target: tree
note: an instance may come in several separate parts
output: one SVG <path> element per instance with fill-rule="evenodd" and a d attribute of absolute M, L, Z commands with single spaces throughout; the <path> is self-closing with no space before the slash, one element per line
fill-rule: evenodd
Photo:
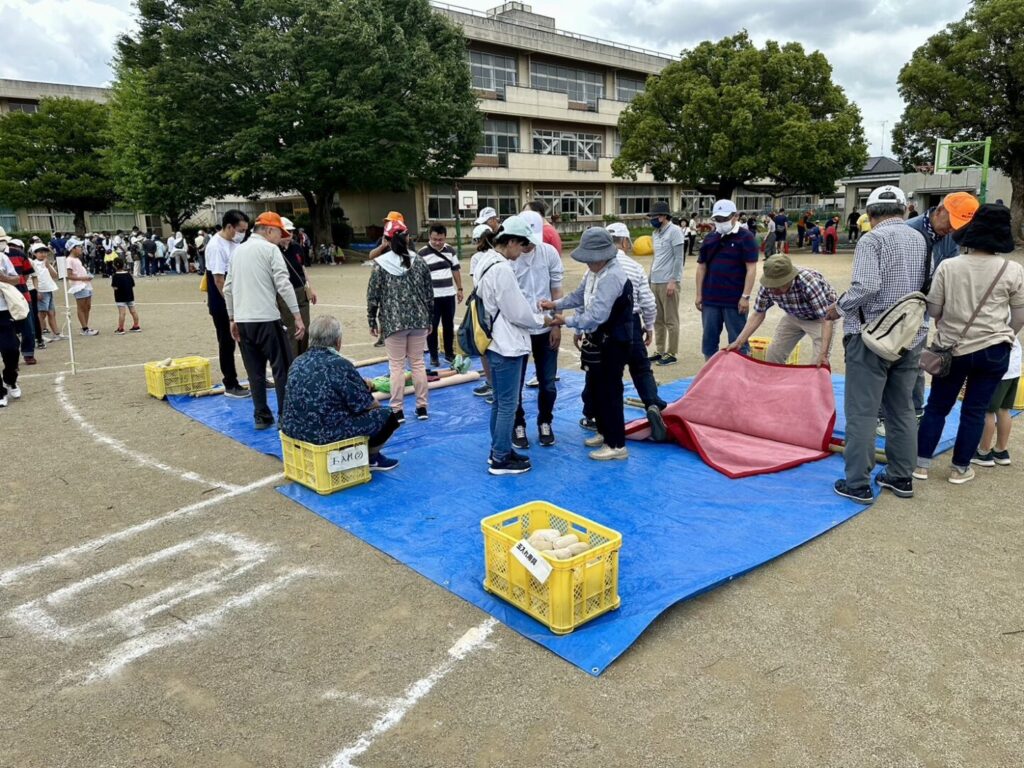
<path fill-rule="evenodd" d="M 107 109 L 98 103 L 67 98 L 45 98 L 35 114 L 13 113 L 0 119 L 0 202 L 11 207 L 45 207 L 74 214 L 75 231 L 80 235 L 85 233 L 85 211 L 106 211 L 115 199 L 114 189 L 105 164 Z"/>
<path fill-rule="evenodd" d="M 480 125 L 460 28 L 431 9 L 427 0 L 190 0 L 140 0 L 141 30 L 136 37 L 123 39 L 119 47 L 124 63 L 149 70 L 160 95 L 155 107 L 161 114 L 183 108 L 194 112 L 194 101 L 202 104 L 211 125 L 199 135 L 185 135 L 210 158 L 219 159 L 229 185 L 239 193 L 299 191 L 309 206 L 315 241 L 329 241 L 333 200 L 338 190 L 406 190 L 417 180 L 438 180 L 461 176 L 469 170 L 480 140 Z M 245 31 L 236 28 L 236 19 L 245 16 Z"/>
<path fill-rule="evenodd" d="M 717 42 L 707 41 L 683 53 L 681 60 L 669 64 L 659 75 L 648 78 L 646 87 L 620 116 L 621 154 L 612 164 L 616 175 L 633 178 L 646 166 L 659 181 L 670 179 L 699 188 L 713 189 L 719 198 L 728 198 L 743 183 L 767 178 L 794 190 L 823 194 L 834 192 L 836 179 L 864 164 L 867 154 L 859 109 L 831 79 L 831 65 L 820 51 L 808 55 L 800 44 L 768 41 L 763 49 L 755 48 L 745 31 Z"/>
<path fill-rule="evenodd" d="M 937 138 L 961 141 L 992 139 L 991 166 L 1005 171 L 1010 177 L 1012 188 L 1011 211 L 1015 237 L 1020 240 L 1024 223 L 1024 26 L 1021 22 L 1021 0 L 976 0 L 963 19 L 949 25 L 916 50 L 899 75 L 900 92 L 906 103 L 904 114 L 894 129 L 893 148 L 908 167 L 930 162 Z"/>

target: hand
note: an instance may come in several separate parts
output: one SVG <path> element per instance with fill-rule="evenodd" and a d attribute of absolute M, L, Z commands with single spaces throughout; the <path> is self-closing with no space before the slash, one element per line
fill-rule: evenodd
<path fill-rule="evenodd" d="M 549 327 L 556 328 L 565 324 L 565 321 L 563 315 L 556 315 L 553 317 L 545 317 L 545 327 Z"/>
<path fill-rule="evenodd" d="M 374 337 L 378 337 L 378 330 L 376 326 L 370 326 L 369 331 L 370 335 Z"/>
<path fill-rule="evenodd" d="M 654 333 L 653 329 L 645 329 L 643 333 L 643 339 L 645 347 L 650 347 L 654 340 Z"/>
<path fill-rule="evenodd" d="M 374 382 L 370 379 L 364 378 L 363 381 L 367 388 L 371 393 L 375 391 Z"/>
<path fill-rule="evenodd" d="M 828 309 L 826 315 L 826 319 L 831 320 L 837 320 L 841 317 L 838 311 L 837 304 L 832 304 Z"/>
<path fill-rule="evenodd" d="M 738 303 L 738 310 L 739 314 L 745 315 L 749 313 L 750 303 L 749 299 L 741 298 Z"/>
<path fill-rule="evenodd" d="M 829 356 L 829 352 L 826 350 L 824 350 L 819 357 L 816 364 L 816 368 L 826 367 L 830 367 Z"/>
<path fill-rule="evenodd" d="M 309 290 L 310 294 L 310 303 L 314 305 L 318 304 L 318 295 L 315 289 L 311 286 L 307 286 Z"/>
<path fill-rule="evenodd" d="M 742 340 L 738 338 L 728 345 L 725 349 L 727 351 L 738 351 L 745 341 L 740 341 Z"/>
<path fill-rule="evenodd" d="M 677 284 L 675 280 L 670 280 L 667 285 L 667 296 L 671 297 L 675 296 L 677 289 Z"/>
<path fill-rule="evenodd" d="M 557 351 L 559 349 L 561 341 L 561 331 L 560 327 L 553 327 L 549 335 L 549 343 L 550 349 Z"/>
<path fill-rule="evenodd" d="M 230 325 L 230 331 L 231 335 L 235 342 L 240 342 L 240 334 L 237 323 L 231 320 Z"/>
<path fill-rule="evenodd" d="M 304 324 L 300 315 L 294 315 L 295 331 L 294 338 L 298 340 L 302 339 L 304 337 L 306 329 Z"/>
<path fill-rule="evenodd" d="M 581 350 L 582 339 L 582 335 L 574 335 L 573 339 L 573 343 L 577 350 Z"/>
<path fill-rule="evenodd" d="M 702 311 L 703 306 L 702 297 L 698 295 L 696 298 L 694 303 L 697 310 Z"/>
<path fill-rule="evenodd" d="M 553 301 L 549 300 L 542 300 L 544 299 L 538 301 L 538 309 L 545 311 L 550 311 L 555 309 L 555 305 Z"/>

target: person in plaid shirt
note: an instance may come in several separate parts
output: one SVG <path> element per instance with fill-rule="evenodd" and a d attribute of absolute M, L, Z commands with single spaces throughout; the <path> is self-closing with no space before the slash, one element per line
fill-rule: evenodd
<path fill-rule="evenodd" d="M 740 350 L 762 324 L 769 308 L 775 304 L 785 313 L 778 325 L 766 354 L 766 361 L 782 365 L 805 334 L 812 340 L 813 357 L 818 367 L 828 364 L 833 332 L 833 321 L 827 318 L 828 311 L 838 298 L 834 288 L 820 273 L 807 268 L 794 266 L 788 256 L 780 253 L 766 260 L 759 290 L 751 314 L 739 336 L 726 349 Z"/>

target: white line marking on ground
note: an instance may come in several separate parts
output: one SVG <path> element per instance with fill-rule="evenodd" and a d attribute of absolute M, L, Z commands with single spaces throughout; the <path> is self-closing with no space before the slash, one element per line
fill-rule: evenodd
<path fill-rule="evenodd" d="M 65 412 L 88 434 L 97 442 L 122 454 L 141 466 L 148 466 L 189 481 L 227 490 L 235 490 L 239 486 L 205 478 L 197 473 L 168 465 L 146 454 L 131 449 L 119 440 L 101 432 L 91 425 L 72 404 L 64 385 L 65 373 L 56 378 L 55 385 L 58 401 Z"/>
<path fill-rule="evenodd" d="M 428 675 L 409 686 L 401 697 L 397 698 L 369 729 L 359 736 L 355 742 L 335 755 L 331 762 L 324 765 L 330 768 L 356 768 L 351 761 L 368 751 L 376 739 L 399 724 L 406 714 L 464 659 L 475 651 L 487 645 L 486 641 L 497 623 L 494 618 L 490 618 L 467 631 L 448 651 L 448 658 L 432 670 Z"/>
<path fill-rule="evenodd" d="M 113 542 L 124 540 L 170 521 L 193 515 L 226 500 L 245 494 L 284 479 L 283 473 L 276 473 L 249 484 L 177 509 L 158 517 L 150 519 L 135 525 L 67 548 L 56 553 L 22 565 L 0 572 L 0 587 L 5 587 L 18 582 L 26 576 L 47 568 L 65 565 L 79 555 L 95 551 Z"/>

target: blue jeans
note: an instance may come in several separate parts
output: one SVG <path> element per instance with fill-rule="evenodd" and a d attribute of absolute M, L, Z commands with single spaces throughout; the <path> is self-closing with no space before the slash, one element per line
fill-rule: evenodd
<path fill-rule="evenodd" d="M 1008 368 L 1011 349 L 1010 343 L 1001 343 L 964 355 L 954 357 L 949 374 L 943 377 L 933 377 L 930 392 L 918 433 L 918 467 L 929 467 L 949 414 L 965 381 L 966 387 L 954 448 L 952 464 L 961 469 L 967 468 L 978 447 L 984 426 L 985 414 L 996 388 Z"/>
<path fill-rule="evenodd" d="M 724 325 L 728 332 L 728 343 L 732 343 L 740 334 L 746 322 L 746 316 L 739 313 L 737 305 L 725 306 L 710 306 L 704 303 L 702 311 L 703 332 L 702 343 L 702 351 L 705 359 L 709 359 L 719 351 L 721 334 Z M 749 355 L 750 351 L 749 345 L 744 345 L 741 349 L 742 354 Z"/>
<path fill-rule="evenodd" d="M 519 390 L 526 361 L 526 356 L 514 357 L 506 357 L 488 349 L 486 355 L 491 369 L 491 384 L 493 391 L 493 403 L 490 423 L 491 441 L 491 456 L 495 462 L 502 462 L 508 459 L 512 449 L 512 439 L 516 412 L 519 401 Z"/>
<path fill-rule="evenodd" d="M 31 311 L 20 323 L 19 330 L 21 334 L 21 353 L 26 358 L 34 356 L 35 348 L 35 319 Z"/>

